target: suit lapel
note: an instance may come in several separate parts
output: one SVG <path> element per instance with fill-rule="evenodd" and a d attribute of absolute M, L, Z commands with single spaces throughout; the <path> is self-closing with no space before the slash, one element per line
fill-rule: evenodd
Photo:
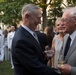
<path fill-rule="evenodd" d="M 69 50 L 65 58 L 65 61 L 67 61 L 75 49 L 76 45 L 76 36 L 70 48 L 69 49 Z"/>
<path fill-rule="evenodd" d="M 43 56 L 43 52 L 40 45 L 37 41 L 32 35 L 31 33 L 30 33 L 21 26 L 20 29 L 23 33 L 28 39 L 28 40 L 38 48 L 39 48 L 40 52 L 41 50 L 41 52 Z"/>
<path fill-rule="evenodd" d="M 40 45 L 35 38 L 31 35 L 28 36 L 28 37 L 31 41 L 31 42 L 37 46 L 37 47 L 41 49 Z"/>
<path fill-rule="evenodd" d="M 65 50 L 66 43 L 68 38 L 68 34 L 64 36 L 63 45 L 63 50 Z"/>
<path fill-rule="evenodd" d="M 38 49 L 38 53 L 39 51 L 40 56 L 44 57 L 44 55 L 40 45 L 37 41 L 32 35 L 32 33 L 31 35 L 28 31 L 29 36 L 28 34 L 28 38 L 32 44 L 34 44 Z"/>

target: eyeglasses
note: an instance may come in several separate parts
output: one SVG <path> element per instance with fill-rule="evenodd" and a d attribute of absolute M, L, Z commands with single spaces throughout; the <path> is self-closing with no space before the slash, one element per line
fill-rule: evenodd
<path fill-rule="evenodd" d="M 68 21 L 70 19 L 66 18 L 62 18 L 61 21 L 64 22 Z"/>

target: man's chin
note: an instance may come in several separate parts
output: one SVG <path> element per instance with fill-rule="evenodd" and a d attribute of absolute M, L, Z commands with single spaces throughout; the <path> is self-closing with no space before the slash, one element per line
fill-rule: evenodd
<path fill-rule="evenodd" d="M 66 31 L 62 32 L 68 34 L 68 32 Z"/>

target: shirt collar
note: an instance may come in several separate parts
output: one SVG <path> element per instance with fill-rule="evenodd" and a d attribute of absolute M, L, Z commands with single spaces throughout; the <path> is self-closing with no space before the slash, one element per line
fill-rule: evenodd
<path fill-rule="evenodd" d="M 76 31 L 74 31 L 70 36 L 71 40 L 75 40 L 74 39 L 76 36 Z"/>
<path fill-rule="evenodd" d="M 28 28 L 28 27 L 23 25 L 23 24 L 20 25 L 30 33 L 33 35 L 34 32 Z"/>

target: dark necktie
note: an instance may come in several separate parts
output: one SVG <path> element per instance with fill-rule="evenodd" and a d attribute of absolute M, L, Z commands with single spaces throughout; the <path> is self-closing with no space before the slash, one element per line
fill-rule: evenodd
<path fill-rule="evenodd" d="M 64 59 L 65 57 L 66 56 L 70 46 L 71 40 L 70 35 L 67 40 L 64 52 Z"/>

